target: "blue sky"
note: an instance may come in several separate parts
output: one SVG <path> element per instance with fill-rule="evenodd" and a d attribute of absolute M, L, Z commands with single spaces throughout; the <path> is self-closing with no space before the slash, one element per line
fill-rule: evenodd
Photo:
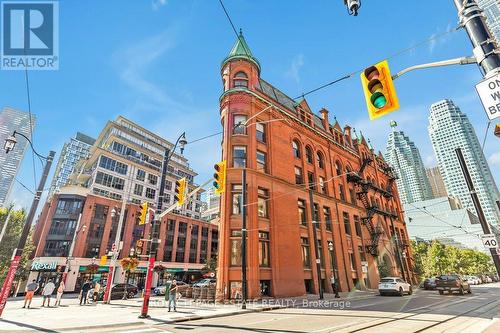
<path fill-rule="evenodd" d="M 220 64 L 234 43 L 235 37 L 217 0 L 89 0 L 60 2 L 60 69 L 56 71 L 30 71 L 32 110 L 38 117 L 34 135 L 37 150 L 44 153 L 53 148 L 59 155 L 62 144 L 78 131 L 96 137 L 107 121 L 122 114 L 172 141 L 184 130 L 190 140 L 220 131 L 218 99 L 221 92 Z M 427 1 L 365 0 L 358 17 L 348 16 L 341 0 L 305 1 L 226 0 L 225 4 L 238 28 L 242 27 L 248 44 L 262 65 L 262 77 L 292 97 L 351 72 L 366 67 L 397 52 L 457 26 L 457 13 L 452 1 Z M 488 121 L 473 86 L 482 78 L 476 65 L 424 70 L 410 73 L 395 81 L 402 109 L 373 123 L 368 119 L 358 76 L 306 97 L 314 111 L 325 107 L 343 124 L 349 123 L 370 138 L 376 149 L 384 151 L 390 119 L 395 119 L 420 149 L 425 165 L 435 165 L 435 158 L 427 132 L 429 105 L 443 98 L 452 98 L 470 118 L 482 143 Z M 472 49 L 465 31 L 461 30 L 388 60 L 393 72 L 415 64 L 471 55 Z M 199 172 L 198 183 L 211 176 L 213 163 L 220 157 L 220 136 L 187 146 L 185 153 L 194 169 Z M 27 110 L 24 72 L 4 71 L 0 73 L 0 105 Z M 489 130 L 485 152 L 497 182 L 500 182 L 500 155 L 499 142 Z M 29 188 L 34 188 L 30 154 L 25 157 L 19 177 Z M 16 183 L 11 198 L 24 205 L 30 202 L 32 195 Z"/>

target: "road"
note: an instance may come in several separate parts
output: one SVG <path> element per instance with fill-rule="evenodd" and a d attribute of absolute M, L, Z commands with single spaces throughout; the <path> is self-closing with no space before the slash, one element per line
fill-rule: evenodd
<path fill-rule="evenodd" d="M 186 322 L 168 325 L 154 325 L 154 331 L 147 332 L 221 332 L 254 332 L 269 333 L 302 332 L 307 333 L 346 332 L 402 332 L 406 333 L 417 332 L 481 332 L 492 323 L 492 318 L 500 316 L 500 283 L 474 286 L 472 295 L 440 295 L 435 291 L 418 290 L 413 295 L 401 297 L 395 296 L 377 296 L 342 304 L 298 304 L 292 308 L 233 316 Z"/>

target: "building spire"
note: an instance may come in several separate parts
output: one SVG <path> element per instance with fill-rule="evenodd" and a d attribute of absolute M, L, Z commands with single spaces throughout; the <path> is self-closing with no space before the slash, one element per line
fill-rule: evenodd
<path fill-rule="evenodd" d="M 253 56 L 251 51 L 243 35 L 242 29 L 240 27 L 238 38 L 235 43 L 228 55 L 224 60 L 222 64 L 222 67 L 228 62 L 232 60 L 239 59 L 246 60 L 251 62 L 255 64 L 260 72 L 260 65 L 257 59 Z"/>

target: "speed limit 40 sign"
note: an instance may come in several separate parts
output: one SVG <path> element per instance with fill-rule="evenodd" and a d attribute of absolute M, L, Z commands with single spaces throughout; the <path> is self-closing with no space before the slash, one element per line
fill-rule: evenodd
<path fill-rule="evenodd" d="M 498 242 L 494 234 L 486 234 L 481 236 L 483 244 L 486 248 L 497 248 L 498 246 Z"/>
<path fill-rule="evenodd" d="M 476 89 L 489 119 L 492 120 L 500 117 L 500 73 L 490 78 L 482 81 L 476 85 Z"/>

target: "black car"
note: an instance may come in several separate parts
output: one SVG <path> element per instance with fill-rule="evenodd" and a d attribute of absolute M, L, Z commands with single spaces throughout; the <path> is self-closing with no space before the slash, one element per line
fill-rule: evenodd
<path fill-rule="evenodd" d="M 114 285 L 113 285 L 111 289 L 111 299 L 121 299 L 123 298 L 125 293 L 125 288 L 126 290 L 127 298 L 132 298 L 136 296 L 138 292 L 138 290 L 137 286 L 131 284 L 119 283 Z M 98 296 L 99 300 L 103 301 L 106 287 L 102 287 Z"/>
<path fill-rule="evenodd" d="M 434 290 L 436 287 L 436 278 L 426 278 L 423 283 L 423 288 L 426 290 Z"/>

